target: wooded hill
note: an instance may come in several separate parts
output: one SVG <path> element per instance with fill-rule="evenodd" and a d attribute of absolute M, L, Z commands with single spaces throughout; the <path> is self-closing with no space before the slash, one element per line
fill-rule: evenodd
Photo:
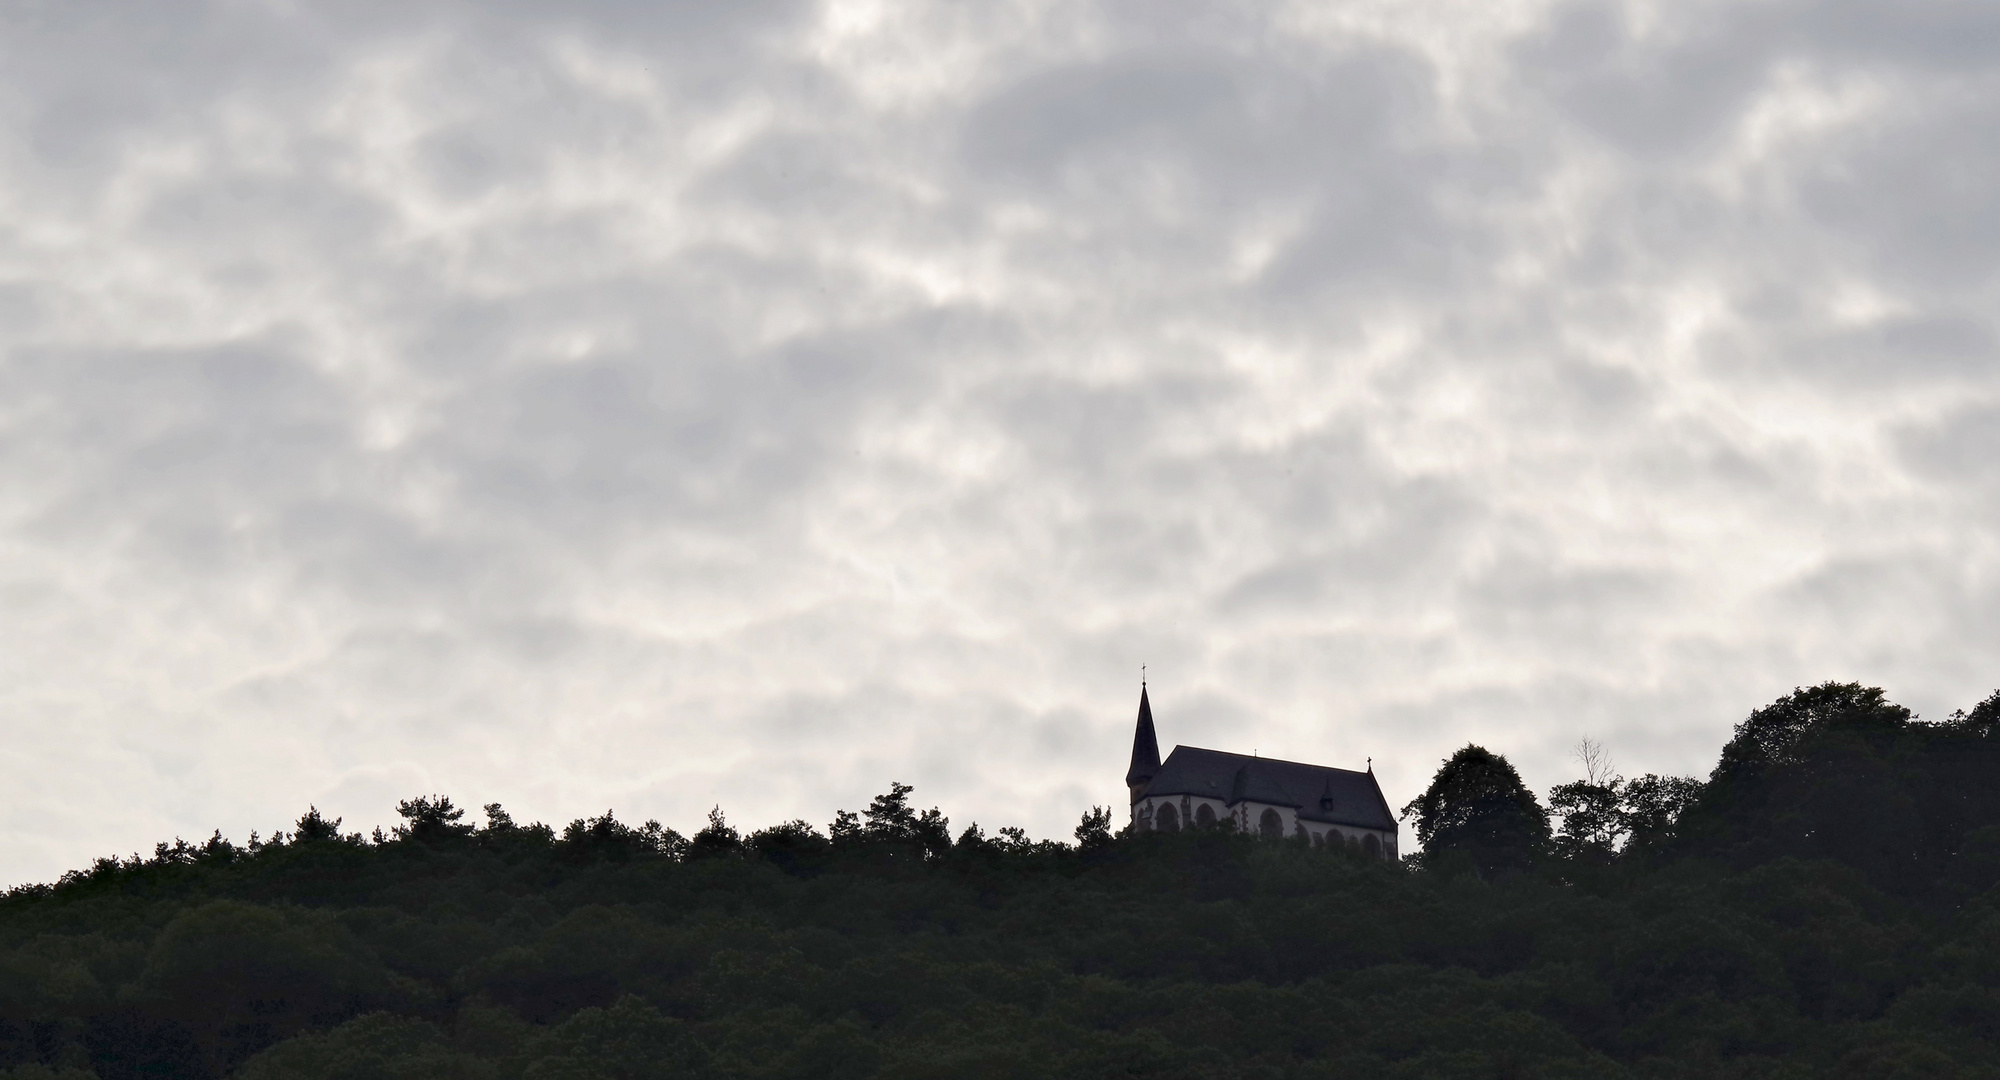
<path fill-rule="evenodd" d="M 1468 746 L 1406 811 L 1426 852 L 1399 865 L 1215 830 L 1114 837 L 1107 811 L 1085 813 L 1074 845 L 950 828 L 942 813 L 916 811 L 903 784 L 823 831 L 798 821 L 741 835 L 718 813 L 694 836 L 602 816 L 555 829 L 515 823 L 495 804 L 476 826 L 446 799 L 411 799 L 394 833 L 363 838 L 312 812 L 272 840 L 163 844 L 148 858 L 115 859 L 0 898 L 0 1077 L 484 1078 L 793 1077 L 2000 1077 L 2000 693 L 1967 714 L 1928 724 L 1857 684 L 1830 684 L 1792 693 L 1744 720 L 1708 779 L 1590 775 L 1539 802 L 1501 756 Z"/>

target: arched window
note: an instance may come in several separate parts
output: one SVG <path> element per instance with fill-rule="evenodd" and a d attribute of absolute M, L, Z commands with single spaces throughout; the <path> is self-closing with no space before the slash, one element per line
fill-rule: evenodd
<path fill-rule="evenodd" d="M 1362 842 L 1362 849 L 1370 858 L 1382 858 L 1382 845 L 1376 836 L 1371 833 L 1365 835 Z"/>
<path fill-rule="evenodd" d="M 1277 839 L 1282 837 L 1282 819 L 1276 810 L 1266 808 L 1260 818 L 1260 832 L 1265 838 Z"/>
<path fill-rule="evenodd" d="M 1178 814 L 1171 804 L 1161 804 L 1155 812 L 1155 827 L 1158 831 L 1167 832 L 1175 832 L 1179 830 Z"/>
<path fill-rule="evenodd" d="M 1326 846 L 1332 849 L 1338 849 L 1344 846 L 1345 840 L 1341 832 L 1336 829 L 1329 828 L 1325 834 L 1325 840 Z"/>
<path fill-rule="evenodd" d="M 1194 815 L 1194 822 L 1196 826 L 1203 828 L 1212 828 L 1216 822 L 1216 816 L 1211 806 L 1205 803 L 1198 806 Z"/>

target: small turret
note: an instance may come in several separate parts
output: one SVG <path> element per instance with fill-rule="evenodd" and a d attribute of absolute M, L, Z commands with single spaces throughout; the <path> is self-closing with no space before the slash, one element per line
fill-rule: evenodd
<path fill-rule="evenodd" d="M 1146 689 L 1143 682 L 1130 767 L 1125 779 L 1133 802 L 1137 802 L 1146 786 L 1160 770 L 1160 757 L 1157 738 Z"/>

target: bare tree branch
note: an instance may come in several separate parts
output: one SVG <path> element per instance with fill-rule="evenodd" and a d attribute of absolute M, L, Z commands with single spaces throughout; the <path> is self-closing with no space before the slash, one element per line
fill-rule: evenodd
<path fill-rule="evenodd" d="M 1592 785 L 1600 785 L 1615 779 L 1614 764 L 1611 754 L 1603 744 L 1585 735 L 1572 751 L 1572 756 L 1584 769 L 1586 782 Z"/>

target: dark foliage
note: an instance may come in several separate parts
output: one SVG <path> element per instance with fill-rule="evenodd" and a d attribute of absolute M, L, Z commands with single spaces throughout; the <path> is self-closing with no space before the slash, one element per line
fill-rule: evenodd
<path fill-rule="evenodd" d="M 953 841 L 942 813 L 915 811 L 903 783 L 824 831 L 798 820 L 741 835 L 717 809 L 694 837 L 604 814 L 555 828 L 518 824 L 496 804 L 476 827 L 446 798 L 411 799 L 391 836 L 347 834 L 312 810 L 268 841 L 159 844 L 151 858 L 112 859 L 0 899 L 0 1080 L 237 1076 L 248 1080 L 866 1077 L 2000 1077 L 2000 777 L 1988 746 L 2000 699 L 1926 725 L 1865 687 L 1831 684 L 1792 693 L 1743 722 L 1710 780 L 1592 775 L 1551 793 L 1557 829 L 1503 759 L 1472 746 L 1454 756 L 1411 810 L 1429 850 L 1402 865 L 1215 829 L 1114 836 L 1107 809 L 1085 812 L 1072 846 L 969 825 Z"/>
<path fill-rule="evenodd" d="M 1554 854 L 1572 864 L 1603 865 L 1620 858 L 1630 861 L 1670 849 L 1676 840 L 1681 821 L 1702 791 L 1702 785 L 1691 778 L 1649 774 L 1632 780 L 1612 775 L 1594 780 L 1588 778 L 1557 786 L 1551 791 L 1550 814 L 1561 822 L 1551 841 Z"/>
<path fill-rule="evenodd" d="M 1840 861 L 1863 873 L 1874 886 L 1901 896 L 1933 893 L 1942 880 L 1980 889 L 1994 882 L 1978 864 L 1988 840 L 1982 830 L 2000 824 L 2000 741 L 1987 737 L 2000 707 L 1992 697 L 1969 714 L 1957 714 L 1942 724 L 1921 723 L 1906 709 L 1886 701 L 1880 689 L 1829 683 L 1798 690 L 1755 712 L 1738 727 L 1707 784 L 1685 814 L 1679 828 L 1681 846 L 1746 867 L 1786 856 Z"/>
<path fill-rule="evenodd" d="M 1417 835 L 1428 860 L 1437 866 L 1452 865 L 1451 856 L 1458 856 L 1483 876 L 1528 870 L 1549 847 L 1548 817 L 1507 759 L 1470 744 L 1454 754 L 1440 768 L 1427 790 L 1403 809 L 1404 818 L 1415 818 Z"/>
<path fill-rule="evenodd" d="M 448 797 L 420 797 L 400 802 L 396 811 L 404 820 L 404 824 L 394 827 L 392 833 L 396 839 L 414 841 L 431 845 L 442 845 L 469 838 L 474 831 L 474 826 L 462 823 L 465 811 L 454 806 Z M 317 816 L 314 810 L 308 816 Z"/>

